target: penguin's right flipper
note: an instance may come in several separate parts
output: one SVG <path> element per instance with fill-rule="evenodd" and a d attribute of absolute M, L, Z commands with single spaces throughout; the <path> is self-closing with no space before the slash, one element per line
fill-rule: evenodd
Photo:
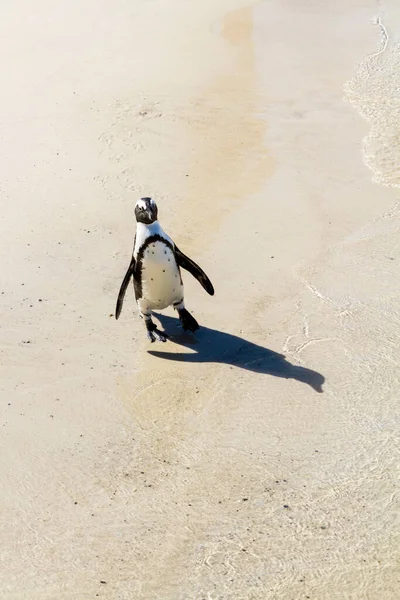
<path fill-rule="evenodd" d="M 117 301 L 116 308 L 115 318 L 118 319 L 121 312 L 125 294 L 130 280 L 133 275 L 135 267 L 135 260 L 132 255 L 131 262 L 123 280 L 120 288 Z"/>
<path fill-rule="evenodd" d="M 209 295 L 214 295 L 214 289 L 212 284 L 209 278 L 204 272 L 197 264 L 184 254 L 175 246 L 174 250 L 177 263 L 180 267 L 186 270 L 192 274 L 199 282 Z"/>

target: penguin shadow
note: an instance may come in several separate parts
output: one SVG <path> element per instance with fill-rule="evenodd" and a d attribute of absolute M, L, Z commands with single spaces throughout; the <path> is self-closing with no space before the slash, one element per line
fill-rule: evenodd
<path fill-rule="evenodd" d="M 323 392 L 322 386 L 325 380 L 324 376 L 318 372 L 293 364 L 286 360 L 285 356 L 234 335 L 202 326 L 195 334 L 183 332 L 178 319 L 161 314 L 154 314 L 169 335 L 169 341 L 192 350 L 188 353 L 178 353 L 155 350 L 148 350 L 149 354 L 161 359 L 193 363 L 219 363 L 241 368 L 257 373 L 288 379 L 293 379 L 311 386 L 318 394 Z"/>

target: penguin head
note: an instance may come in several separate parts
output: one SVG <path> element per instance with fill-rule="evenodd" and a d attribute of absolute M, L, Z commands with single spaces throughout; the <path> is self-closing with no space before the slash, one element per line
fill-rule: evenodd
<path fill-rule="evenodd" d="M 135 211 L 136 221 L 147 225 L 151 224 L 157 220 L 157 216 L 158 212 L 157 206 L 155 202 L 151 197 L 145 197 L 138 200 L 135 207 Z"/>

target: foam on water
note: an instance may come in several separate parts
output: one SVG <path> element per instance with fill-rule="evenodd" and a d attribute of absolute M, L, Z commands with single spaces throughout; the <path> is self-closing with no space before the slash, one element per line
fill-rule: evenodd
<path fill-rule="evenodd" d="M 345 97 L 356 109 L 370 125 L 371 129 L 363 142 L 363 153 L 365 162 L 372 171 L 374 181 L 387 186 L 400 187 L 400 9 L 393 9 L 389 11 L 385 9 L 382 14 L 373 20 L 380 37 L 377 49 L 361 61 L 357 67 L 354 77 L 344 85 Z"/>

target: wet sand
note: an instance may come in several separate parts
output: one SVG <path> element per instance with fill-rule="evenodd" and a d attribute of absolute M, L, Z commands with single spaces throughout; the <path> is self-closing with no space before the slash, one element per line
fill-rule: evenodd
<path fill-rule="evenodd" d="M 25 0 L 6 8 L 1 23 L 1 107 L 2 287 L 0 521 L 0 597 L 5 600 L 121 600 L 300 600 L 396 600 L 398 593 L 398 490 L 399 284 L 398 126 L 396 96 L 400 20 L 394 4 L 360 0 L 323 3 L 221 1 L 217 3 L 72 1 L 62 8 L 41 0 L 33 7 Z M 148 344 L 131 295 L 127 296 L 119 322 L 113 318 L 116 296 L 130 256 L 134 230 L 132 205 L 140 195 L 153 195 L 159 203 L 160 221 L 179 247 L 201 264 L 216 286 L 216 296 L 210 299 L 190 275 L 184 276 L 187 305 L 203 326 L 195 338 L 181 334 L 172 311 L 158 319 L 173 338 L 164 345 Z"/>

